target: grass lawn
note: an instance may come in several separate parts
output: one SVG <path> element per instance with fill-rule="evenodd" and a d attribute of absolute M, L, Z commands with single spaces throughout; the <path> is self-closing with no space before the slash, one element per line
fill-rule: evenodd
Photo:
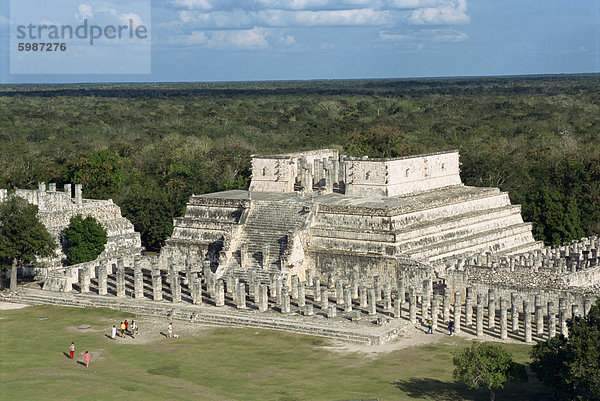
<path fill-rule="evenodd" d="M 320 347 L 330 342 L 321 338 L 254 329 L 235 329 L 219 328 L 199 331 L 197 336 L 188 336 L 168 341 L 157 332 L 156 340 L 142 344 L 133 344 L 110 340 L 105 334 L 113 323 L 129 318 L 133 315 L 105 309 L 81 309 L 40 306 L 0 311 L 0 384 L 0 400 L 130 400 L 134 399 L 155 400 L 345 400 L 365 398 L 387 400 L 488 400 L 488 391 L 473 392 L 452 380 L 452 355 L 470 343 L 462 339 L 449 337 L 442 343 L 404 349 L 371 357 L 358 353 L 329 351 Z M 530 383 L 510 386 L 497 392 L 497 400 L 545 400 L 550 392 L 530 374 Z M 65 357 L 71 340 L 75 342 L 77 360 L 86 349 L 93 354 L 89 369 Z M 530 346 L 522 344 L 504 345 L 519 362 L 527 362 Z M 68 327 L 90 324 L 93 332 L 76 332 Z"/>

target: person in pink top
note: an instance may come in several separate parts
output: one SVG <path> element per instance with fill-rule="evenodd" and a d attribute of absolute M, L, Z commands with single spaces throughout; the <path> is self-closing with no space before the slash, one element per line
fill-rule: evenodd
<path fill-rule="evenodd" d="M 90 355 L 88 351 L 86 349 L 84 356 L 84 360 L 86 367 L 89 367 Z"/>

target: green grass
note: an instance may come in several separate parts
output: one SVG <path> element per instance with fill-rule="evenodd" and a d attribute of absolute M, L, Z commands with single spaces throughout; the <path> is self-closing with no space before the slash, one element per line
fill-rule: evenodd
<path fill-rule="evenodd" d="M 331 352 L 320 347 L 329 341 L 320 338 L 254 329 L 212 329 L 197 336 L 180 338 L 176 341 L 166 341 L 157 333 L 157 341 L 149 344 L 125 344 L 110 340 L 104 333 L 111 323 L 125 319 L 132 315 L 105 309 L 78 309 L 51 307 L 30 307 L 20 310 L 0 311 L 0 350 L 2 357 L 0 364 L 0 400 L 100 400 L 127 399 L 168 400 L 194 399 L 199 400 L 333 400 L 371 398 L 386 400 L 487 400 L 487 391 L 473 392 L 452 380 L 452 354 L 466 347 L 469 342 L 456 338 L 445 338 L 443 343 L 399 350 L 372 358 L 356 353 Z M 530 375 L 530 383 L 510 386 L 498 392 L 497 399 L 536 400 L 548 395 L 550 391 L 543 387 Z M 87 349 L 93 356 L 89 370 L 64 356 L 71 341 L 76 343 L 78 356 Z M 528 362 L 529 346 L 518 344 L 505 345 L 519 362 Z M 70 333 L 66 328 L 90 323 L 92 329 L 104 330 L 91 333 Z M 38 320 L 41 315 L 49 319 Z"/>

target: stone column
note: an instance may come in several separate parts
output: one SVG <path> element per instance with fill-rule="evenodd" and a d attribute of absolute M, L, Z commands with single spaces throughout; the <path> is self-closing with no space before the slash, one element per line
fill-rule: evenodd
<path fill-rule="evenodd" d="M 170 284 L 172 301 L 173 303 L 177 303 L 181 302 L 181 284 L 179 274 L 179 272 L 175 270 L 172 265 L 169 269 Z"/>
<path fill-rule="evenodd" d="M 375 290 L 373 289 L 369 289 L 368 292 L 368 314 L 371 315 L 376 315 L 377 311 L 376 310 L 376 299 Z"/>
<path fill-rule="evenodd" d="M 79 205 L 83 204 L 82 203 L 82 185 L 80 184 L 75 184 L 75 202 Z"/>
<path fill-rule="evenodd" d="M 330 318 L 335 318 L 337 314 L 337 307 L 334 305 L 329 305 L 327 311 L 327 317 Z"/>
<path fill-rule="evenodd" d="M 152 268 L 152 273 L 151 271 L 152 276 L 153 290 L 153 301 L 160 301 L 163 299 L 162 280 L 161 273 L 158 265 L 153 259 Z"/>
<path fill-rule="evenodd" d="M 345 312 L 352 312 L 352 308 L 351 289 L 349 288 L 344 288 L 343 292 Z"/>
<path fill-rule="evenodd" d="M 384 311 L 389 312 L 391 311 L 392 307 L 391 289 L 389 285 L 386 283 L 384 285 Z"/>
<path fill-rule="evenodd" d="M 584 317 L 587 317 L 592 306 L 592 303 L 590 299 L 589 298 L 585 298 L 584 301 Z"/>
<path fill-rule="evenodd" d="M 496 305 L 494 292 L 491 288 L 488 292 L 488 329 L 492 331 L 495 327 L 495 326 Z"/>
<path fill-rule="evenodd" d="M 417 312 L 416 303 L 416 297 L 412 292 L 409 296 L 409 320 L 411 324 L 416 324 L 416 310 Z"/>
<path fill-rule="evenodd" d="M 308 303 L 308 304 L 305 305 L 303 313 L 304 313 L 304 316 L 312 316 L 314 315 L 314 311 L 313 304 Z"/>
<path fill-rule="evenodd" d="M 107 266 L 108 262 L 104 262 L 99 265 L 97 278 L 98 280 L 98 291 L 99 295 L 107 295 Z"/>
<path fill-rule="evenodd" d="M 299 282 L 298 285 L 298 305 L 301 309 L 302 308 L 304 307 L 306 303 L 305 296 L 305 289 L 304 282 Z"/>
<path fill-rule="evenodd" d="M 328 292 L 329 290 L 325 285 L 322 289 L 321 287 L 321 310 L 325 312 L 327 311 L 329 304 L 329 297 Z"/>
<path fill-rule="evenodd" d="M 476 333 L 477 337 L 482 337 L 483 335 L 483 305 L 479 303 L 476 306 Z"/>
<path fill-rule="evenodd" d="M 460 292 L 455 292 L 454 309 L 454 317 L 453 315 L 454 321 L 454 331 L 456 334 L 460 333 L 461 317 L 461 309 L 460 296 Z"/>
<path fill-rule="evenodd" d="M 398 297 L 401 301 L 403 304 L 405 301 L 405 291 L 406 293 L 405 281 L 403 277 L 401 277 L 397 279 L 397 295 Z"/>
<path fill-rule="evenodd" d="M 144 293 L 143 272 L 141 266 L 141 258 L 137 256 L 134 259 L 134 295 L 136 299 L 143 299 Z"/>
<path fill-rule="evenodd" d="M 536 331 L 536 335 L 540 337 L 543 336 L 544 330 L 544 323 L 543 306 L 540 304 L 536 304 L 535 307 L 535 311 Z"/>
<path fill-rule="evenodd" d="M 393 314 L 395 318 L 400 318 L 402 314 L 402 303 L 400 298 L 396 298 L 394 301 L 393 310 Z"/>
<path fill-rule="evenodd" d="M 351 295 L 352 299 L 358 299 L 359 297 L 359 282 L 358 277 L 356 273 L 352 273 L 351 284 Z"/>
<path fill-rule="evenodd" d="M 237 305 L 238 297 L 238 290 L 240 281 L 238 277 L 233 277 L 233 281 L 232 285 L 231 294 L 232 301 Z"/>
<path fill-rule="evenodd" d="M 525 336 L 525 342 L 531 342 L 532 340 L 532 334 L 531 313 L 531 309 L 530 302 L 528 299 L 524 299 L 523 302 L 523 309 L 524 317 L 523 317 Z"/>
<path fill-rule="evenodd" d="M 268 310 L 268 303 L 267 286 L 263 284 L 259 284 L 258 291 L 258 309 L 260 312 L 264 312 Z"/>
<path fill-rule="evenodd" d="M 314 276 L 313 281 L 313 298 L 314 302 L 320 302 L 321 300 L 321 289 L 320 278 Z"/>
<path fill-rule="evenodd" d="M 382 286 L 381 277 L 377 275 L 375 276 L 374 277 L 374 282 L 375 300 L 378 302 L 382 300 Z"/>
<path fill-rule="evenodd" d="M 240 309 L 246 309 L 246 283 L 238 283 L 237 296 L 237 308 Z"/>
<path fill-rule="evenodd" d="M 306 283 L 306 286 L 310 287 L 313 282 L 314 275 L 313 274 L 313 270 L 311 269 L 306 269 L 305 272 L 305 278 L 304 282 Z"/>
<path fill-rule="evenodd" d="M 450 307 L 451 301 L 450 296 L 451 295 L 447 294 L 443 296 L 443 321 L 447 324 L 450 320 Z"/>
<path fill-rule="evenodd" d="M 465 306 L 465 323 L 466 327 L 472 327 L 473 325 L 472 319 L 473 313 L 473 300 L 472 296 L 471 291 L 468 291 L 471 288 L 467 288 L 467 297 L 466 295 Z"/>
<path fill-rule="evenodd" d="M 567 310 L 565 309 L 561 309 L 559 310 L 560 330 L 562 335 L 566 337 L 568 337 L 567 316 Z"/>
<path fill-rule="evenodd" d="M 80 290 L 81 293 L 89 293 L 90 289 L 90 271 L 87 267 L 83 267 L 85 268 L 79 270 L 79 274 Z"/>
<path fill-rule="evenodd" d="M 549 301 L 548 304 L 548 338 L 553 338 L 556 334 L 556 316 L 553 302 Z"/>
<path fill-rule="evenodd" d="M 291 295 L 292 299 L 297 300 L 298 298 L 298 291 L 299 277 L 296 275 L 292 275 L 291 278 Z"/>
<path fill-rule="evenodd" d="M 282 295 L 283 283 L 283 279 L 280 275 L 276 280 L 276 304 L 281 307 L 282 303 Z"/>
<path fill-rule="evenodd" d="M 361 282 L 359 288 L 359 299 L 360 307 L 362 308 L 366 308 L 367 306 L 367 286 L 365 282 Z"/>
<path fill-rule="evenodd" d="M 439 310 L 438 312 L 439 306 L 439 302 L 438 297 L 434 295 L 431 300 L 431 319 L 433 323 L 433 329 L 434 333 L 437 329 L 438 325 L 438 320 Z"/>
<path fill-rule="evenodd" d="M 268 270 L 270 263 L 270 246 L 268 245 L 263 245 L 262 250 L 262 257 L 261 266 L 263 270 Z"/>
<path fill-rule="evenodd" d="M 423 290 L 424 290 L 422 297 L 421 304 L 421 313 L 422 319 L 428 319 L 429 317 L 428 310 L 430 302 L 429 295 L 425 290 L 425 283 L 424 281 L 424 286 Z"/>
<path fill-rule="evenodd" d="M 290 299 L 289 291 L 287 286 L 283 286 L 285 287 L 282 287 L 282 297 L 281 312 L 286 314 L 291 312 Z"/>
<path fill-rule="evenodd" d="M 125 272 L 124 268 L 123 259 L 119 258 L 117 262 L 116 283 L 116 296 L 119 297 L 124 297 L 125 295 Z"/>
<path fill-rule="evenodd" d="M 216 279 L 215 288 L 215 304 L 217 307 L 221 307 L 225 306 L 225 288 L 224 281 L 221 279 L 217 280 Z"/>
<path fill-rule="evenodd" d="M 335 287 L 336 301 L 337 305 L 342 305 L 344 304 L 343 295 L 343 280 L 339 279 L 335 281 Z"/>
<path fill-rule="evenodd" d="M 519 334 L 519 320 L 518 301 L 518 297 L 515 293 L 511 293 L 511 314 L 512 332 L 515 334 Z"/>
<path fill-rule="evenodd" d="M 508 338 L 507 317 L 508 313 L 507 312 L 507 300 L 504 298 L 500 298 L 500 338 L 504 340 Z"/>
<path fill-rule="evenodd" d="M 247 268 L 248 258 L 248 245 L 246 244 L 242 244 L 240 248 L 240 264 L 242 269 L 246 269 Z"/>
<path fill-rule="evenodd" d="M 203 303 L 202 288 L 200 279 L 197 277 L 191 277 L 191 288 L 192 298 L 193 304 L 197 305 Z"/>

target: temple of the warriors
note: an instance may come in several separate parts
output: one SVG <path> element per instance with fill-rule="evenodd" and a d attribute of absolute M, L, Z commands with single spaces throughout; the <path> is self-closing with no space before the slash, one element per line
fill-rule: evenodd
<path fill-rule="evenodd" d="M 349 276 L 353 273 L 366 277 L 377 275 L 394 279 L 399 271 L 426 264 L 444 264 L 460 255 L 490 252 L 496 254 L 511 255 L 541 248 L 542 244 L 533 240 L 531 224 L 523 222 L 518 205 L 511 205 L 508 194 L 493 188 L 478 188 L 463 185 L 459 175 L 459 153 L 454 151 L 390 159 L 355 158 L 342 156 L 334 149 L 321 150 L 268 156 L 252 156 L 252 179 L 249 190 L 233 190 L 191 197 L 184 217 L 175 219 L 173 234 L 163 251 L 164 256 L 197 255 L 209 259 L 218 277 L 255 268 L 269 272 L 280 271 L 303 278 L 306 269 L 312 269 L 322 275 Z"/>
<path fill-rule="evenodd" d="M 97 219 L 107 231 L 108 240 L 104 250 L 98 258 L 132 257 L 141 253 L 141 245 L 140 234 L 135 231 L 132 223 L 121 215 L 121 209 L 111 200 L 103 200 L 83 199 L 82 194 L 82 188 L 81 184 L 75 184 L 73 189 L 72 184 L 65 184 L 62 191 L 58 191 L 55 183 L 50 183 L 46 189 L 46 183 L 39 183 L 37 190 L 16 189 L 14 196 L 22 197 L 30 203 L 38 206 L 38 217 L 57 242 L 56 257 L 42 260 L 44 268 L 28 273 L 39 276 L 45 276 L 46 268 L 51 268 L 61 267 L 66 256 L 63 251 L 61 234 L 69 224 L 71 217 L 76 215 L 91 216 Z M 6 189 L 0 189 L 0 203 L 8 196 Z"/>
<path fill-rule="evenodd" d="M 110 201 L 83 200 L 78 185 L 72 198 L 70 185 L 61 193 L 53 187 L 15 193 L 40 206 L 40 219 L 57 236 L 74 214 L 93 215 L 109 230 L 108 250 L 95 261 L 56 269 L 42 282 L 16 292 L 0 292 L 0 300 L 82 307 L 107 307 L 135 313 L 221 326 L 270 328 L 376 345 L 417 331 L 430 318 L 435 333 L 447 333 L 452 323 L 455 334 L 530 342 L 568 333 L 567 319 L 587 315 L 600 294 L 600 237 L 591 237 L 552 247 L 534 241 L 529 223 L 523 223 L 519 205 L 511 205 L 508 195 L 495 188 L 479 188 L 462 185 L 459 173 L 459 154 L 455 151 L 391 159 L 351 158 L 339 154 L 335 149 L 252 157 L 253 174 L 249 190 L 235 190 L 190 197 L 184 217 L 175 218 L 173 236 L 167 240 L 159 256 L 140 256 L 139 237 L 129 222 L 121 217 L 119 208 Z M 6 191 L 0 191 L 0 203 L 6 196 Z"/>

